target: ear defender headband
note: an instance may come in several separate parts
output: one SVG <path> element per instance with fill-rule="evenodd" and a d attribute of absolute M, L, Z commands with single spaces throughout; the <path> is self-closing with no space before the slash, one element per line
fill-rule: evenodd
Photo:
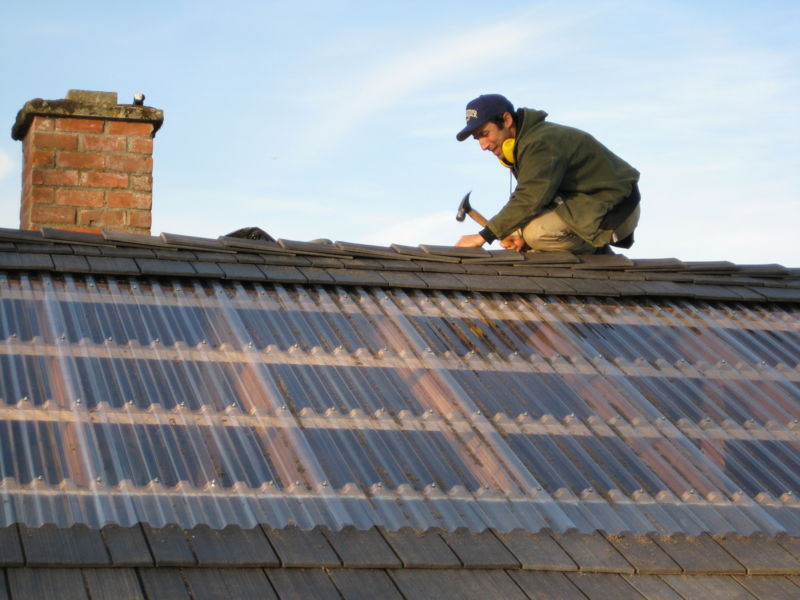
<path fill-rule="evenodd" d="M 515 142 L 515 138 L 508 138 L 502 143 L 501 150 L 501 155 L 499 158 L 500 163 L 508 168 L 512 168 L 515 162 L 514 156 Z"/>

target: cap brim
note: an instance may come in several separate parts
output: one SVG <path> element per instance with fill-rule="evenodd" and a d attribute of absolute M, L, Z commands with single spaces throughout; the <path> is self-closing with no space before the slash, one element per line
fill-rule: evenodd
<path fill-rule="evenodd" d="M 481 127 L 485 122 L 481 123 L 471 123 L 466 126 L 458 133 L 456 137 L 458 141 L 463 141 L 472 135 L 474 131 Z"/>

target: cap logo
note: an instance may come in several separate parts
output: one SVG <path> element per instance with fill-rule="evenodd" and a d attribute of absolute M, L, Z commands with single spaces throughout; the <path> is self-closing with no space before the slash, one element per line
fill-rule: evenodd
<path fill-rule="evenodd" d="M 478 111 L 475 109 L 467 109 L 466 112 L 466 120 L 468 121 L 471 119 L 477 119 L 478 117 Z"/>

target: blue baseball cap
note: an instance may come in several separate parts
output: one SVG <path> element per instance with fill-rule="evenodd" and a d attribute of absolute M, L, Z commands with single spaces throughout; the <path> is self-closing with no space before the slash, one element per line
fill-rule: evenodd
<path fill-rule="evenodd" d="M 463 141 L 468 137 L 476 130 L 495 117 L 502 115 L 506 112 L 513 113 L 514 108 L 511 102 L 506 98 L 499 94 L 484 94 L 469 102 L 466 106 L 466 125 L 456 136 L 458 141 Z"/>

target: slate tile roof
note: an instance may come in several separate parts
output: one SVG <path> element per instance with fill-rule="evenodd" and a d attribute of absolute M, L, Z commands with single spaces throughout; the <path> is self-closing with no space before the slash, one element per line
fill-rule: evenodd
<path fill-rule="evenodd" d="M 0 230 L 0 576 L 0 598 L 434 597 L 443 598 L 795 598 L 800 587 L 800 539 L 798 427 L 800 416 L 800 270 L 779 266 L 558 254 L 522 255 L 506 251 L 242 239 Z"/>
<path fill-rule="evenodd" d="M 509 533 L 430 530 L 425 532 L 345 529 L 337 531 L 317 527 L 313 530 L 227 527 L 217 531 L 202 525 L 192 529 L 107 526 L 97 531 L 78 525 L 68 529 L 8 527 L 0 531 L 4 543 L 0 572 L 8 599 L 55 597 L 104 598 L 371 598 L 586 598 L 596 600 L 613 597 L 658 600 L 665 598 L 693 598 L 752 597 L 766 600 L 797 597 L 800 559 L 778 541 L 761 539 L 759 545 L 735 558 L 725 550 L 730 538 L 686 538 L 676 545 L 673 539 L 656 536 L 622 538 L 595 533 L 590 536 L 576 532 L 558 535 L 543 531 L 534 534 L 518 530 Z M 686 552 L 679 545 L 696 546 L 689 552 L 708 553 L 700 568 L 694 561 L 688 570 L 677 566 Z M 757 552 L 765 550 L 780 563 L 771 569 Z M 64 545 L 62 552 L 45 548 L 47 544 Z M 752 538 L 742 538 L 735 541 L 743 549 Z"/>

